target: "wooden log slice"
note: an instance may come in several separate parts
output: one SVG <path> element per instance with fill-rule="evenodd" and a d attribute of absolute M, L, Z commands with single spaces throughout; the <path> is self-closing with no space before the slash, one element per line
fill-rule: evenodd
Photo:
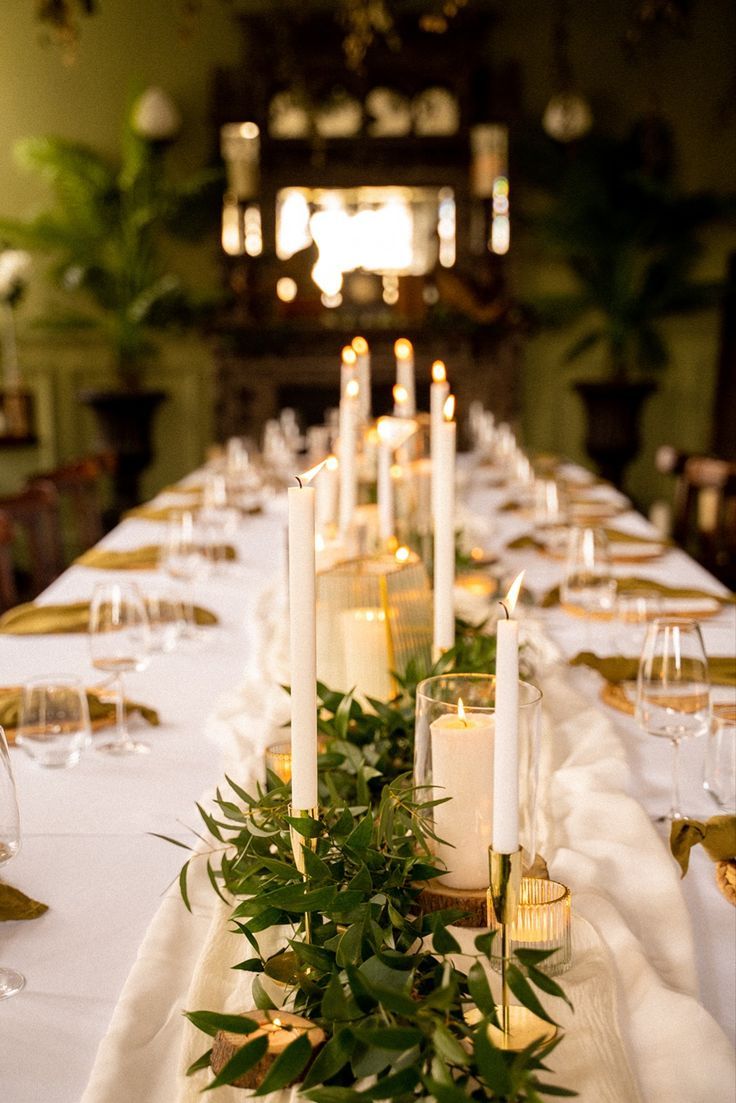
<path fill-rule="evenodd" d="M 417 902 L 420 909 L 424 912 L 433 912 L 449 909 L 463 909 L 467 915 L 455 921 L 454 925 L 465 928 L 488 928 L 489 903 L 487 889 L 472 890 L 451 888 L 443 884 L 439 878 L 421 884 L 421 892 Z M 537 854 L 530 865 L 529 856 L 523 851 L 523 876 L 548 879 L 549 875 L 546 863 L 542 856 Z"/>
<path fill-rule="evenodd" d="M 312 1056 L 309 1063 L 294 1083 L 302 1080 L 326 1039 L 325 1031 L 301 1016 L 282 1010 L 254 1010 L 243 1012 L 243 1016 L 267 1027 L 246 1035 L 220 1031 L 214 1036 L 210 1061 L 211 1068 L 217 1076 L 239 1049 L 265 1032 L 273 1038 L 277 1029 L 279 1041 L 283 1041 L 283 1032 L 293 1033 L 293 1038 L 287 1039 L 287 1043 L 296 1038 L 298 1031 L 305 1034 L 312 1048 Z M 258 1088 L 278 1056 L 284 1051 L 285 1045 L 280 1044 L 269 1049 L 253 1067 L 232 1083 L 234 1087 L 251 1089 Z"/>

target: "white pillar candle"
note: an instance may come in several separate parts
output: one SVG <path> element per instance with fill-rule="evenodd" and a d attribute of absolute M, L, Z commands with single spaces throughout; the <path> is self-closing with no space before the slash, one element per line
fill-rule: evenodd
<path fill-rule="evenodd" d="M 356 376 L 360 387 L 359 396 L 361 421 L 369 421 L 372 415 L 371 388 L 371 360 L 368 342 L 361 336 L 356 336 L 352 342 L 352 347 L 357 356 L 357 372 Z"/>
<path fill-rule="evenodd" d="M 325 461 L 319 479 L 315 482 L 316 502 L 316 523 L 318 532 L 324 534 L 325 530 L 335 525 L 337 521 L 337 513 L 339 490 L 339 464 L 336 456 L 330 454 Z"/>
<path fill-rule="evenodd" d="M 352 381 L 358 379 L 357 364 L 358 356 L 351 344 L 343 347 L 341 354 L 340 401 L 343 401 L 346 393 L 347 385 Z"/>
<path fill-rule="evenodd" d="M 394 349 L 396 360 L 396 382 L 398 386 L 402 386 L 406 393 L 406 405 L 401 416 L 414 417 L 416 410 L 414 352 L 411 342 L 405 338 L 400 338 L 395 342 Z"/>
<path fill-rule="evenodd" d="M 379 608 L 352 608 L 340 614 L 344 653 L 345 690 L 355 689 L 360 698 L 370 697 L 383 701 L 390 699 L 394 693 L 393 681 L 390 672 L 389 628 L 384 611 Z"/>
<path fill-rule="evenodd" d="M 311 810 L 318 805 L 317 753 L 316 630 L 315 506 L 315 490 L 308 483 L 320 469 L 321 465 L 299 476 L 300 485 L 288 489 L 289 609 L 291 695 L 292 803 L 296 810 Z"/>
<path fill-rule="evenodd" d="M 453 647 L 455 631 L 454 616 L 455 537 L 454 524 L 455 502 L 455 468 L 456 426 L 453 420 L 454 410 L 454 396 L 448 396 L 443 412 L 443 422 L 438 436 L 436 494 L 437 519 L 434 535 L 434 650 L 436 655 Z"/>
<path fill-rule="evenodd" d="M 357 380 L 353 379 L 348 382 L 343 400 L 340 405 L 339 448 L 340 497 L 339 516 L 339 525 L 341 536 L 346 537 L 352 524 L 357 498 L 357 423 L 359 386 Z"/>
<path fill-rule="evenodd" d="M 466 712 L 464 720 L 454 715 L 444 715 L 430 724 L 431 743 L 433 799 L 452 797 L 447 803 L 435 806 L 433 812 L 435 834 L 445 843 L 435 845 L 436 852 L 450 871 L 439 878 L 447 886 L 458 889 L 483 889 L 489 885 L 488 848 L 491 838 L 493 783 L 493 747 L 494 721 L 492 716 L 480 713 Z"/>
<path fill-rule="evenodd" d="M 384 439 L 380 441 L 378 456 L 377 483 L 377 495 L 379 515 L 379 534 L 382 542 L 389 541 L 394 534 L 394 503 L 393 486 L 391 474 L 392 458 L 392 449 L 390 443 Z"/>
<path fill-rule="evenodd" d="M 436 498 L 437 440 L 443 419 L 443 406 L 449 394 L 449 384 L 446 378 L 446 371 L 444 363 L 438 360 L 432 364 L 432 382 L 430 386 L 430 455 L 432 463 L 433 480 L 432 489 L 432 504 L 433 518 L 436 517 Z"/>
<path fill-rule="evenodd" d="M 524 571 L 515 580 L 503 602 L 507 615 L 497 621 L 496 686 L 496 733 L 494 753 L 493 820 L 492 842 L 495 851 L 506 854 L 514 853 L 519 848 L 519 748 L 518 744 L 519 676 L 519 646 L 518 623 L 512 616 L 523 578 Z"/>

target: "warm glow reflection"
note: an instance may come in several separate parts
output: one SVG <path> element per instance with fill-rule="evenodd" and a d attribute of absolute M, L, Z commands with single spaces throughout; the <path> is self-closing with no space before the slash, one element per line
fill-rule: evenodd
<path fill-rule="evenodd" d="M 346 385 L 345 392 L 347 398 L 352 399 L 358 398 L 359 390 L 359 382 L 355 379 L 351 379 Z"/>
<path fill-rule="evenodd" d="M 409 439 L 418 429 L 418 423 L 412 419 L 381 416 L 376 423 L 377 434 L 381 442 L 387 444 L 393 449 L 397 449 Z M 405 388 L 401 387 L 402 392 L 406 395 Z M 394 398 L 399 403 L 395 393 Z M 406 397 L 402 400 L 406 402 Z"/>
<path fill-rule="evenodd" d="M 505 597 L 502 602 L 509 616 L 513 613 L 517 602 L 522 585 L 525 572 L 523 569 L 512 583 Z"/>
<path fill-rule="evenodd" d="M 409 360 L 413 355 L 413 347 L 411 341 L 405 338 L 400 338 L 395 342 L 394 349 L 394 353 L 397 360 Z"/>
<path fill-rule="evenodd" d="M 362 356 L 368 353 L 368 342 L 363 336 L 356 336 L 352 341 L 352 348 L 358 356 Z"/>
<path fill-rule="evenodd" d="M 342 363 L 349 366 L 354 366 L 357 361 L 357 355 L 355 350 L 351 345 L 347 345 L 342 348 L 341 357 Z"/>
<path fill-rule="evenodd" d="M 446 422 L 450 422 L 453 420 L 455 412 L 455 395 L 449 394 L 443 406 L 443 417 Z"/>
<path fill-rule="evenodd" d="M 431 369 L 433 381 L 437 383 L 445 382 L 447 377 L 446 374 L 446 367 L 443 361 L 437 359 L 432 365 L 432 369 Z"/>
<path fill-rule="evenodd" d="M 333 453 L 326 458 L 325 463 L 326 469 L 333 471 L 337 469 L 339 465 L 339 462 L 337 458 Z"/>
<path fill-rule="evenodd" d="M 278 279 L 276 286 L 277 297 L 282 301 L 288 303 L 293 302 L 296 297 L 298 288 L 296 283 L 291 277 L 282 277 Z"/>
<path fill-rule="evenodd" d="M 405 405 L 408 401 L 408 393 L 406 388 L 400 384 L 396 384 L 392 389 L 392 393 L 394 401 L 397 406 Z"/>
<path fill-rule="evenodd" d="M 408 547 L 402 545 L 396 550 L 395 554 L 395 558 L 398 562 L 403 563 L 408 561 L 410 557 L 410 551 Z"/>

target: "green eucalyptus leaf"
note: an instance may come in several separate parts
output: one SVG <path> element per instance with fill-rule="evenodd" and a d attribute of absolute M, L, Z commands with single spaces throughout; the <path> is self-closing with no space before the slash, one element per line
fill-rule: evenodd
<path fill-rule="evenodd" d="M 517 966 L 511 964 L 506 971 L 506 977 L 509 988 L 521 1003 L 539 1017 L 553 1025 L 557 1025 L 546 1011 L 536 996 L 530 985 Z"/>
<path fill-rule="evenodd" d="M 354 1089 L 341 1087 L 323 1087 L 318 1089 L 314 1089 L 307 1093 L 307 1097 L 315 1103 L 359 1103 L 363 1098 L 362 1094 Z"/>
<path fill-rule="evenodd" d="M 299 1034 L 278 1056 L 254 1094 L 255 1096 L 265 1095 L 285 1087 L 297 1080 L 310 1061 L 313 1053 L 312 1047 L 306 1034 Z"/>
<path fill-rule="evenodd" d="M 209 1068 L 212 1049 L 210 1048 L 204 1053 L 187 1068 L 185 1075 L 190 1076 L 203 1069 Z"/>
<path fill-rule="evenodd" d="M 286 819 L 289 825 L 301 836 L 306 839 L 318 838 L 322 835 L 323 827 L 320 821 L 306 815 L 302 815 L 298 817 L 287 816 Z"/>
<path fill-rule="evenodd" d="M 457 941 L 442 924 L 438 923 L 433 927 L 433 944 L 435 951 L 439 954 L 461 953 L 461 947 Z"/>
<path fill-rule="evenodd" d="M 232 967 L 238 970 L 258 973 L 264 971 L 264 962 L 259 958 L 252 958 L 243 961 Z"/>
<path fill-rule="evenodd" d="M 495 1001 L 491 990 L 486 972 L 481 962 L 475 961 L 468 972 L 468 988 L 471 996 L 477 1007 L 483 1014 L 488 1015 L 494 1011 Z"/>
<path fill-rule="evenodd" d="M 431 1094 L 432 1099 L 436 1100 L 436 1103 L 467 1103 L 468 1099 L 468 1095 L 462 1090 L 453 1084 L 448 1084 L 429 1077 L 423 1078 L 424 1085 Z"/>
<path fill-rule="evenodd" d="M 442 1023 L 436 1023 L 432 1036 L 432 1041 L 435 1048 L 444 1060 L 451 1064 L 465 1065 L 469 1063 L 469 1057 L 467 1052 L 460 1043 Z"/>
<path fill-rule="evenodd" d="M 388 1077 L 381 1077 L 376 1084 L 364 1090 L 361 1094 L 363 1099 L 370 1100 L 382 1100 L 406 1097 L 406 1093 L 410 1093 L 420 1080 L 419 1070 L 414 1066 L 410 1066 Z"/>
<path fill-rule="evenodd" d="M 259 1024 L 246 1016 L 240 1015 L 231 1015 L 207 1011 L 197 1011 L 193 1012 L 184 1012 L 185 1016 L 196 1028 L 213 1037 L 218 1031 L 223 1030 L 231 1033 L 247 1035 L 257 1030 Z"/>
<path fill-rule="evenodd" d="M 402 1052 L 412 1048 L 422 1041 L 423 1036 L 422 1031 L 417 1028 L 387 1027 L 371 1027 L 367 1028 L 355 1028 L 355 1034 L 360 1040 L 367 1045 L 391 1051 L 397 1051 Z"/>
<path fill-rule="evenodd" d="M 530 964 L 527 968 L 528 979 L 537 987 L 549 995 L 562 999 L 573 1011 L 573 1006 L 568 998 L 559 984 L 550 977 Z"/>
<path fill-rule="evenodd" d="M 353 923 L 341 936 L 337 946 L 336 957 L 337 965 L 342 966 L 360 963 L 362 944 L 364 933 L 364 923 Z"/>
<path fill-rule="evenodd" d="M 303 1082 L 303 1090 L 325 1082 L 335 1076 L 350 1060 L 355 1044 L 354 1038 L 350 1029 L 342 1029 L 335 1034 L 318 1053 Z"/>
<path fill-rule="evenodd" d="M 487 1022 L 481 1022 L 473 1035 L 474 1047 L 474 1055 L 480 1072 L 488 1085 L 496 1095 L 502 1098 L 508 1097 L 512 1090 L 512 1083 L 504 1052 L 492 1044 L 489 1034 Z"/>
<path fill-rule="evenodd" d="M 273 1010 L 277 1008 L 263 986 L 259 976 L 255 976 L 251 988 L 251 996 L 257 1009 L 262 1010 Z"/>

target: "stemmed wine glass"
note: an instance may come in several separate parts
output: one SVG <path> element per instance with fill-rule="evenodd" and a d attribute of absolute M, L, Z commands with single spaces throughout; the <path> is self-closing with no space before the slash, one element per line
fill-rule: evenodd
<path fill-rule="evenodd" d="M 708 664 L 700 626 L 696 621 L 675 617 L 654 619 L 647 630 L 638 670 L 635 713 L 636 722 L 647 734 L 669 739 L 673 746 L 671 804 L 668 814 L 655 817 L 656 822 L 681 819 L 679 784 L 679 747 L 682 739 L 705 735 L 711 726 L 711 700 Z"/>
<path fill-rule="evenodd" d="M 134 753 L 147 753 L 150 749 L 149 744 L 131 738 L 127 725 L 123 680 L 124 672 L 134 670 L 141 671 L 148 665 L 150 650 L 150 633 L 145 601 L 136 584 L 127 582 L 104 582 L 96 585 L 92 596 L 89 621 L 89 644 L 93 667 L 112 674 L 116 690 L 116 733 L 112 739 L 96 748 L 110 754 L 122 755 Z"/>
<path fill-rule="evenodd" d="M 20 822 L 14 782 L 5 735 L 2 727 L 0 727 L 0 866 L 9 861 L 16 855 L 20 847 Z M 23 975 L 12 969 L 0 965 L 0 1000 L 10 997 L 20 991 L 26 982 Z"/>
<path fill-rule="evenodd" d="M 589 617 L 610 616 L 614 606 L 616 591 L 616 583 L 612 573 L 608 542 L 602 530 L 587 527 L 570 529 L 564 578 L 561 587 L 561 605 L 573 611 L 578 611 Z"/>
<path fill-rule="evenodd" d="M 202 640 L 197 624 L 192 591 L 196 580 L 206 571 L 207 565 L 200 545 L 196 539 L 194 517 L 190 511 L 183 511 L 174 515 L 168 523 L 161 565 L 166 574 L 181 587 L 180 598 L 183 619 L 181 635 L 181 639 L 191 644 L 198 644 Z"/>

